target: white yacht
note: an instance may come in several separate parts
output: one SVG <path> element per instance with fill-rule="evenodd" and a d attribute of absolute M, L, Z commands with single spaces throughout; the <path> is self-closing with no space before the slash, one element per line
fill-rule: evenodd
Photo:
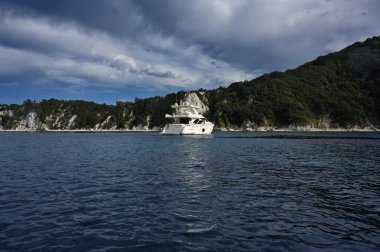
<path fill-rule="evenodd" d="M 208 121 L 201 113 L 201 108 L 190 104 L 186 102 L 181 101 L 179 105 L 176 103 L 171 106 L 175 111 L 172 115 L 167 114 L 164 116 L 173 122 L 166 124 L 166 125 L 161 133 L 163 134 L 184 135 L 211 134 L 214 126 L 214 124 Z"/>

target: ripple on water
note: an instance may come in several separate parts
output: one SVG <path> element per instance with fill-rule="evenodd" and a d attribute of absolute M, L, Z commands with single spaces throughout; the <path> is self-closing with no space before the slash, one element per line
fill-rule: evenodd
<path fill-rule="evenodd" d="M 379 159 L 380 148 L 379 133 L 367 134 L 340 133 L 336 135 L 320 133 L 305 134 L 227 133 L 216 133 L 213 138 L 182 137 L 164 137 L 152 134 L 33 134 L 0 133 L 0 251 L 205 251 L 378 251 L 380 247 L 380 185 Z"/>

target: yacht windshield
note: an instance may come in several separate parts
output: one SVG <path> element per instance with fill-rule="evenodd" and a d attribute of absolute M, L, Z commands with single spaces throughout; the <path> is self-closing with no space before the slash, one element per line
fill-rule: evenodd
<path fill-rule="evenodd" d="M 180 124 L 189 124 L 190 118 L 180 118 Z"/>

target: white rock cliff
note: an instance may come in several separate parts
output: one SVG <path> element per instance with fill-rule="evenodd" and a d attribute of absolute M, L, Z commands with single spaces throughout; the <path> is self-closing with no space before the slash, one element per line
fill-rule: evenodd
<path fill-rule="evenodd" d="M 209 107 L 203 103 L 196 93 L 186 93 L 184 97 L 184 102 L 186 102 L 190 104 L 201 108 L 201 112 L 204 113 L 208 111 L 209 109 Z"/>

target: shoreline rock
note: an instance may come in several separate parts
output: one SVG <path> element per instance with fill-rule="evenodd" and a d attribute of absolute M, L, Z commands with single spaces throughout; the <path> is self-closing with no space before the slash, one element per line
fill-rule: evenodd
<path fill-rule="evenodd" d="M 214 128 L 214 131 L 227 132 L 380 132 L 379 128 L 372 127 L 368 127 L 360 128 L 362 127 L 344 128 L 322 128 L 306 127 L 308 128 L 300 127 L 286 127 L 282 128 L 272 127 L 259 127 L 254 129 L 250 128 Z"/>
<path fill-rule="evenodd" d="M 380 129 L 376 128 L 371 128 L 367 127 L 363 128 L 327 128 L 329 129 L 321 128 L 310 128 L 306 129 L 302 128 L 299 129 L 295 128 L 279 128 L 265 127 L 261 127 L 257 129 L 227 128 L 215 128 L 213 132 L 338 132 L 380 132 Z M 112 132 L 124 132 L 128 133 L 139 132 L 159 132 L 163 129 L 156 127 L 152 129 L 136 128 L 131 129 L 58 129 L 60 130 L 54 129 L 31 129 L 21 128 L 9 130 L 0 129 L 0 132 L 84 132 L 82 133 L 89 132 L 94 132 L 92 133 L 101 132 L 105 132 L 103 133 Z"/>

